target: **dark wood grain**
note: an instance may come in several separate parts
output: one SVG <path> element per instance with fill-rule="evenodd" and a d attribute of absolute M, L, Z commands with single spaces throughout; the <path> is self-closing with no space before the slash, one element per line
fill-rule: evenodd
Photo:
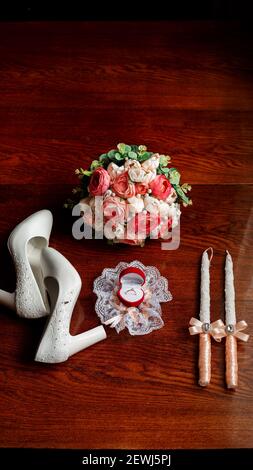
<path fill-rule="evenodd" d="M 234 259 L 238 319 L 246 319 L 252 333 L 253 223 L 252 210 L 253 188 L 253 138 L 252 35 L 236 23 L 101 23 L 33 23 L 1 24 L 0 33 L 0 215 L 0 288 L 15 289 L 15 275 L 6 247 L 6 240 L 11 229 L 30 213 L 44 207 L 53 210 L 54 222 L 51 244 L 69 258 L 82 276 L 83 286 L 74 313 L 70 331 L 75 334 L 99 324 L 94 312 L 93 281 L 105 267 L 113 267 L 120 261 L 138 259 L 144 263 L 156 265 L 169 280 L 173 301 L 163 306 L 164 328 L 145 337 L 131 337 L 125 331 L 118 335 L 109 329 L 107 340 L 72 357 L 66 363 L 52 366 L 35 363 L 33 358 L 45 321 L 24 321 L 1 306 L 0 351 L 0 443 L 1 447 L 94 448 L 200 448 L 253 447 L 253 398 L 252 339 L 246 344 L 238 344 L 240 388 L 235 392 L 226 390 L 224 376 L 224 344 L 212 344 L 212 382 L 206 390 L 197 386 L 198 340 L 188 335 L 188 320 L 199 311 L 199 268 L 201 252 L 211 244 L 215 252 L 211 270 L 212 319 L 224 318 L 224 269 L 225 249 L 229 249 Z M 159 243 L 149 241 L 143 249 L 120 246 L 112 248 L 102 241 L 75 241 L 71 235 L 72 217 L 64 212 L 62 205 L 76 181 L 72 171 L 79 165 L 85 166 L 101 152 L 114 146 L 118 141 L 147 143 L 152 149 L 171 154 L 175 165 L 181 170 L 184 180 L 193 184 L 193 208 L 183 209 L 180 248 L 176 251 L 161 251 Z"/>

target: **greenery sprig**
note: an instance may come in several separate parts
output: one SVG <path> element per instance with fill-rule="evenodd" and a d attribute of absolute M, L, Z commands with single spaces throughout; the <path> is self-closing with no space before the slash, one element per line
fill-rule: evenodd
<path fill-rule="evenodd" d="M 88 170 L 81 168 L 77 169 L 75 172 L 81 181 L 81 186 L 74 188 L 73 193 L 80 198 L 82 198 L 88 195 L 88 190 L 89 180 L 93 172 L 99 167 L 107 168 L 110 163 L 112 162 L 120 166 L 124 165 L 125 159 L 136 160 L 141 163 L 152 157 L 156 153 L 148 151 L 146 145 L 130 145 L 122 143 L 119 143 L 116 149 L 112 149 L 107 152 L 100 155 L 97 159 L 93 160 Z M 181 175 L 177 169 L 172 167 L 168 167 L 169 162 L 171 161 L 171 157 L 167 155 L 160 155 L 159 166 L 157 169 L 157 174 L 163 174 L 170 182 L 177 194 L 179 201 L 181 200 L 184 206 L 190 205 L 193 203 L 186 194 L 191 190 L 191 186 L 186 183 L 180 185 L 180 181 Z M 72 207 L 77 202 L 70 200 L 63 206 L 68 207 Z"/>

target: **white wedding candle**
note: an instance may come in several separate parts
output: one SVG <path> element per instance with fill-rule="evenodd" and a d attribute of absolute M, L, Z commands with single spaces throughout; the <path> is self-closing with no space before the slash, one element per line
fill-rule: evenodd
<path fill-rule="evenodd" d="M 212 248 L 208 248 L 208 249 L 204 251 L 202 255 L 201 270 L 201 277 L 200 300 L 200 321 L 208 324 L 210 323 L 210 270 L 210 262 L 212 258 L 213 254 Z M 211 250 L 211 255 L 210 260 L 208 254 L 208 250 Z"/>
<path fill-rule="evenodd" d="M 226 316 L 225 317 L 226 325 L 236 325 L 235 300 L 234 277 L 233 272 L 233 262 L 231 256 L 228 251 L 226 251 L 227 255 L 226 254 L 225 271 L 225 312 Z"/>
<path fill-rule="evenodd" d="M 233 272 L 233 262 L 231 256 L 228 251 L 226 251 L 225 272 L 225 319 L 227 336 L 226 337 L 226 381 L 228 389 L 233 389 L 237 388 L 238 384 L 238 373 L 237 350 L 237 341 L 234 335 L 234 325 L 236 324 L 235 301 L 234 277 Z"/>
<path fill-rule="evenodd" d="M 203 332 L 199 336 L 199 385 L 203 386 L 207 386 L 210 382 L 211 376 L 211 340 L 209 332 L 210 332 L 210 262 L 212 258 L 213 254 L 213 249 L 211 248 L 206 249 L 202 254 L 201 269 L 200 301 L 200 320 L 202 323 L 202 328 Z M 211 254 L 209 259 L 208 252 L 210 250 Z"/>

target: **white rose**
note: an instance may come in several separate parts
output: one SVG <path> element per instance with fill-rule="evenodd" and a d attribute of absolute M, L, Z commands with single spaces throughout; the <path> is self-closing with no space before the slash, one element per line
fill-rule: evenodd
<path fill-rule="evenodd" d="M 169 208 L 168 217 L 171 218 L 172 218 L 172 228 L 176 227 L 178 224 L 181 213 L 179 204 L 172 204 L 168 206 Z"/>
<path fill-rule="evenodd" d="M 147 160 L 142 163 L 142 168 L 147 172 L 151 171 L 154 172 L 158 168 L 160 159 L 160 155 L 158 154 L 153 154 L 151 158 Z"/>
<path fill-rule="evenodd" d="M 141 165 L 138 161 L 134 160 L 127 160 L 125 164 L 125 169 L 128 170 L 128 174 L 130 178 L 133 182 L 143 182 L 143 180 L 146 174 Z"/>
<path fill-rule="evenodd" d="M 146 173 L 143 179 L 143 182 L 146 184 L 148 184 L 155 179 L 156 175 L 157 177 L 156 171 L 150 171 Z"/>
<path fill-rule="evenodd" d="M 114 181 L 117 176 L 125 171 L 124 166 L 119 166 L 112 162 L 108 165 L 107 170 L 107 171 L 110 177 L 112 183 Z"/>
<path fill-rule="evenodd" d="M 160 209 L 160 202 L 158 199 L 148 195 L 147 194 L 144 198 L 144 206 L 147 211 L 151 213 L 159 213 Z"/>
<path fill-rule="evenodd" d="M 127 210 L 128 216 L 132 217 L 133 216 L 137 213 L 139 213 L 143 211 L 144 207 L 144 202 L 142 197 L 137 197 L 135 196 L 131 198 L 128 198 Z"/>
<path fill-rule="evenodd" d="M 170 207 L 166 202 L 162 201 L 160 201 L 159 210 L 160 208 L 160 213 L 161 217 L 168 217 L 170 212 Z"/>
<path fill-rule="evenodd" d="M 136 160 L 130 159 L 126 159 L 124 165 L 125 171 L 129 171 L 130 168 L 133 167 L 139 168 L 141 166 L 139 162 Z"/>

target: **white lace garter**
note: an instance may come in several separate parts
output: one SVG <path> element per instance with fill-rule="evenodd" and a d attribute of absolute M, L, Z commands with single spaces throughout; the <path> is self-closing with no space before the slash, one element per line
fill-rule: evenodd
<path fill-rule="evenodd" d="M 113 269 L 107 268 L 103 270 L 102 275 L 95 279 L 94 284 L 94 293 L 98 296 L 95 306 L 96 312 L 102 323 L 115 328 L 118 333 L 126 327 L 131 335 L 144 335 L 163 327 L 164 325 L 160 303 L 172 300 L 172 296 L 168 288 L 168 280 L 162 276 L 156 267 L 150 266 L 144 266 L 140 261 L 134 261 L 130 263 L 121 262 Z M 117 294 L 119 277 L 120 272 L 127 267 L 136 267 L 141 269 L 146 274 L 146 280 L 143 286 L 144 296 L 143 302 L 137 307 L 126 307 L 120 300 Z"/>

